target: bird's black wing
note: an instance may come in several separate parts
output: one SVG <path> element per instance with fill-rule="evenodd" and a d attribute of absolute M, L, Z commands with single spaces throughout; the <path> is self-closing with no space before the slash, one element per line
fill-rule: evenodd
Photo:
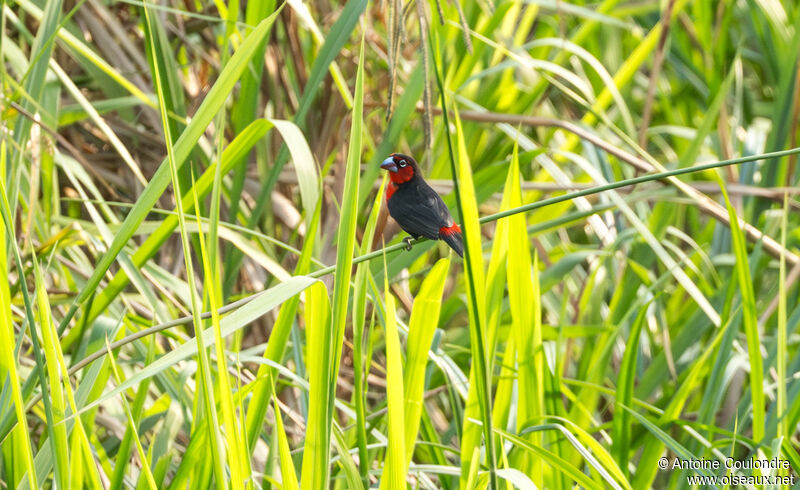
<path fill-rule="evenodd" d="M 401 228 L 413 236 L 422 236 L 432 239 L 439 239 L 439 229 L 452 223 L 452 219 L 448 209 L 436 192 L 425 183 L 411 186 L 406 185 L 397 190 L 388 203 L 389 210 L 392 217 L 397 221 Z"/>

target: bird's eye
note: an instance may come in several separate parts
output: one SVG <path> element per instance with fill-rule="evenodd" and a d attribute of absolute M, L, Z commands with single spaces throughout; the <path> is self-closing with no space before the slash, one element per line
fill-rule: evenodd
<path fill-rule="evenodd" d="M 402 159 L 404 160 L 400 160 L 398 164 L 401 167 L 405 167 L 407 164 L 406 160 Z"/>

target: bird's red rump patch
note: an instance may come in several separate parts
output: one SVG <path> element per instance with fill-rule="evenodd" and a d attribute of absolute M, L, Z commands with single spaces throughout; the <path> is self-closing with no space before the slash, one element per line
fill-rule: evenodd
<path fill-rule="evenodd" d="M 442 227 L 439 229 L 439 233 L 444 236 L 446 235 L 450 235 L 456 233 L 461 233 L 461 229 L 458 224 L 454 224 L 448 227 Z"/>
<path fill-rule="evenodd" d="M 390 179 L 393 183 L 397 184 L 401 184 L 409 181 L 413 178 L 414 174 L 413 168 L 410 165 L 405 167 L 398 167 L 397 172 L 389 172 Z"/>

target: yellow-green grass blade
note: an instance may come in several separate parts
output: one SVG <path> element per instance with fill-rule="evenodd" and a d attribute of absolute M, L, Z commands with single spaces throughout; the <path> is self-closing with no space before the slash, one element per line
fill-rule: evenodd
<path fill-rule="evenodd" d="M 305 310 L 304 314 L 307 344 L 306 359 L 315 360 L 307 365 L 309 384 L 309 396 L 308 421 L 305 437 L 301 476 L 301 488 L 308 489 L 326 487 L 328 483 L 330 452 L 330 428 L 331 418 L 328 414 L 328 402 L 332 406 L 333 395 L 329 375 L 331 358 L 331 308 L 327 291 L 322 283 L 316 283 L 306 290 Z"/>
<path fill-rule="evenodd" d="M 75 393 L 75 399 L 74 408 L 84 404 L 88 398 L 97 396 L 104 388 L 109 375 L 107 362 L 100 362 L 94 364 L 87 372 L 83 382 Z M 39 481 L 44 481 L 53 469 L 54 459 L 52 452 L 40 450 L 36 455 L 34 462 Z M 104 463 L 104 454 L 97 438 L 92 432 L 85 437 L 91 437 L 94 447 L 88 448 L 88 442 L 83 442 L 83 448 L 84 454 L 95 453 L 106 471 L 110 473 L 108 465 Z M 94 474 L 97 469 L 92 455 L 86 459 L 91 461 L 92 469 L 86 474 L 91 478 L 90 483 L 96 483 Z M 83 422 L 83 426 L 75 429 L 82 432 L 83 427 L 93 427 L 93 414 L 89 414 Z M 68 434 L 74 422 L 73 415 L 65 420 Z M 19 490 L 24 490 L 31 487 L 26 486 L 27 481 L 23 481 Z M 71 389 L 69 385 L 65 384 L 67 396 L 71 396 Z M 113 331 L 109 332 L 109 337 L 113 337 L 118 330 L 116 326 Z M 62 362 L 61 372 L 66 372 L 66 364 Z M 73 406 L 73 400 L 69 398 L 71 409 Z M 103 343 L 103 339 L 99 338 L 96 343 Z M 28 409 L 32 409 L 33 404 L 29 404 Z M 77 410 L 73 409 L 72 413 L 77 413 Z M 49 398 L 44 402 L 49 404 Z"/>
<path fill-rule="evenodd" d="M 407 355 L 404 373 L 403 388 L 405 399 L 404 417 L 405 437 L 405 462 L 406 466 L 411 462 L 418 435 L 423 406 L 423 396 L 425 388 L 425 374 L 428 361 L 428 355 L 439 320 L 444 285 L 448 275 L 450 264 L 450 259 L 440 259 L 428 273 L 415 297 L 408 326 Z"/>
<path fill-rule="evenodd" d="M 258 25 L 236 52 L 224 69 L 190 122 L 173 147 L 169 145 L 172 158 L 175 167 L 182 165 L 209 124 L 237 82 L 259 44 L 270 30 L 273 22 L 277 16 L 277 12 Z M 59 324 L 59 333 L 63 332 L 77 311 L 78 307 L 94 293 L 103 276 L 165 189 L 170 181 L 170 165 L 166 158 L 156 172 L 123 223 L 122 232 L 115 236 L 110 247 L 97 264 L 92 274 Z"/>
<path fill-rule="evenodd" d="M 262 430 L 267 411 L 269 399 L 274 388 L 274 379 L 277 375 L 275 368 L 267 364 L 261 364 L 256 375 L 257 381 L 266 377 L 266 381 L 256 385 L 249 403 L 246 415 L 246 435 L 250 451 L 254 451 L 256 442 Z M 276 362 L 280 362 L 286 348 L 300 301 L 299 296 L 293 296 L 281 306 L 262 358 Z M 303 248 L 295 270 L 295 276 L 301 276 L 308 273 L 315 243 L 310 237 L 303 244 Z M 319 226 L 321 208 L 318 201 L 308 232 L 308 236 L 314 236 Z"/>
<path fill-rule="evenodd" d="M 149 464 L 149 459 L 146 454 L 140 440 L 132 414 L 125 395 L 122 392 L 120 397 L 126 416 L 128 427 L 130 428 L 138 453 L 141 462 L 145 480 L 151 490 L 156 490 L 158 487 L 156 483 Z M 119 370 L 107 340 L 106 341 L 106 348 L 109 353 L 108 357 L 115 380 L 119 387 L 123 382 Z"/>
<path fill-rule="evenodd" d="M 272 389 L 272 397 L 274 401 L 273 409 L 275 414 L 275 429 L 277 433 L 279 457 L 280 457 L 280 468 L 283 487 L 288 490 L 299 490 L 299 486 L 287 438 L 285 431 L 279 406 L 277 402 L 277 396 Z M 268 380 L 270 386 L 274 386 L 274 383 L 270 376 Z"/>
<path fill-rule="evenodd" d="M 330 69 L 335 80 L 339 80 L 334 70 L 334 60 L 352 34 L 356 24 L 367 4 L 367 0 L 349 0 L 345 5 L 320 49 L 312 66 L 301 97 L 298 103 L 298 109 L 293 119 L 301 130 L 305 130 L 307 126 L 306 119 L 314 99 L 322 85 L 323 78 Z M 270 202 L 269 197 L 278 181 L 280 173 L 287 160 L 287 155 L 283 147 L 261 188 L 247 225 L 254 228 L 259 221 Z M 225 283 L 227 288 L 237 273 L 242 262 L 242 256 L 235 251 L 228 260 Z M 298 8 L 298 4 L 292 4 L 299 11 L 305 10 L 304 4 Z M 290 152 L 292 147 L 287 145 Z M 347 91 L 341 90 L 342 94 Z"/>
<path fill-rule="evenodd" d="M 78 418 L 72 426 L 62 422 L 67 414 L 65 399 L 69 404 L 69 408 L 72 413 L 77 412 L 77 405 L 73 391 L 69 381 L 68 373 L 61 346 L 58 340 L 46 291 L 44 278 L 35 255 L 33 255 L 34 276 L 37 286 L 37 299 L 42 336 L 51 384 L 50 396 L 53 401 L 54 416 L 60 418 L 55 429 L 56 438 L 54 442 L 62 446 L 66 445 L 66 438 L 71 437 L 70 447 L 74 449 L 68 453 L 72 456 L 64 455 L 55 467 L 60 468 L 66 465 L 70 488 L 83 486 L 85 476 L 90 487 L 101 488 L 100 478 L 94 461 L 93 452 L 86 434 L 83 420 Z M 56 475 L 55 482 L 63 485 L 63 475 Z M 59 450 L 67 450 L 64 446 Z"/>
<path fill-rule="evenodd" d="M 224 338 L 247 326 L 256 319 L 303 291 L 317 281 L 312 278 L 304 276 L 295 276 L 286 281 L 254 295 L 252 299 L 236 310 L 227 314 L 220 322 L 220 327 Z M 83 407 L 78 414 L 85 412 L 94 408 L 117 395 L 120 391 L 125 390 L 137 385 L 143 380 L 153 376 L 175 365 L 179 362 L 197 355 L 198 343 L 198 338 L 191 338 L 126 379 L 120 386 L 109 391 Z M 204 347 L 208 347 L 212 344 L 213 328 L 207 328 L 202 335 L 205 341 Z"/>
<path fill-rule="evenodd" d="M 550 465 L 572 479 L 577 484 L 583 488 L 599 489 L 604 487 L 591 479 L 568 461 L 562 458 L 556 454 L 531 443 L 522 437 L 510 433 L 501 429 L 494 429 L 494 431 L 502 436 L 502 437 L 511 441 L 516 445 L 524 449 L 545 461 Z"/>
<path fill-rule="evenodd" d="M 492 243 L 491 256 L 488 268 L 486 301 L 490 351 L 494 352 L 501 343 L 498 333 L 502 325 L 508 273 L 507 267 L 509 248 L 509 220 L 503 219 L 497 221 Z M 492 416 L 493 426 L 502 427 L 507 427 L 509 418 L 512 413 L 512 396 L 517 377 L 516 360 L 516 348 L 514 344 L 515 335 L 511 335 L 504 339 L 506 345 L 500 363 L 500 372 L 493 402 L 493 412 Z M 509 210 L 514 186 L 519 186 L 519 182 L 511 180 L 513 176 L 509 169 L 507 175 L 500 207 L 500 211 Z M 498 449 L 503 459 L 507 459 L 499 434 L 496 439 Z"/>
<path fill-rule="evenodd" d="M 787 373 L 787 298 L 788 294 L 786 282 L 786 253 L 781 253 L 779 265 L 777 329 L 776 369 L 777 373 L 776 403 L 775 408 L 778 419 L 777 432 L 776 436 L 785 440 L 789 440 L 791 433 L 785 416 L 787 405 L 786 377 Z M 784 193 L 781 224 L 781 244 L 784 251 L 786 246 L 786 235 L 788 224 L 789 207 L 788 202 L 788 193 Z M 786 471 L 780 471 L 779 474 L 786 475 Z"/>
<path fill-rule="evenodd" d="M 500 362 L 500 368 L 493 406 L 493 412 L 492 416 L 493 426 L 500 427 L 504 427 L 508 426 L 508 420 L 512 413 L 512 408 L 516 406 L 513 396 L 517 377 L 517 372 L 515 368 L 516 352 L 516 347 L 514 343 L 514 336 L 512 335 L 506 340 L 506 344 Z M 498 435 L 497 440 L 498 447 L 502 458 L 507 458 L 505 450 L 501 445 L 501 439 Z M 505 468 L 510 465 L 504 463 Z"/>
<path fill-rule="evenodd" d="M 691 393 L 696 390 L 702 374 L 708 370 L 707 361 L 716 350 L 731 323 L 730 318 L 721 327 L 717 329 L 713 339 L 693 362 L 687 372 L 681 384 L 671 398 L 659 419 L 659 424 L 669 424 L 679 417 Z M 636 472 L 631 483 L 632 488 L 650 487 L 658 469 L 657 460 L 661 457 L 665 441 L 658 427 L 653 428 L 643 422 L 643 418 L 634 413 L 634 417 L 641 421 L 656 439 L 649 439 L 645 445 L 638 464 Z M 670 449 L 676 451 L 672 445 L 667 444 Z M 619 405 L 624 409 L 629 409 L 630 407 Z"/>
<path fill-rule="evenodd" d="M 156 105 L 153 99 L 142 91 L 123 75 L 104 60 L 90 47 L 62 26 L 56 31 L 56 35 L 65 45 L 73 49 L 77 53 L 88 60 L 132 95 L 136 97 L 143 103 L 155 108 Z M 33 18 L 41 21 L 44 15 L 41 9 L 29 0 L 21 0 L 15 3 Z M 6 15 L 15 15 L 10 5 L 4 5 Z"/>
<path fill-rule="evenodd" d="M 27 477 L 30 488 L 37 488 L 37 481 L 33 460 L 33 456 L 30 435 L 25 414 L 25 407 L 20 386 L 20 381 L 14 346 L 15 344 L 12 317 L 10 287 L 9 281 L 0 281 L 0 377 L 3 381 L 4 388 L 10 386 L 11 392 L 11 401 L 17 423 L 11 435 L 11 447 L 22 449 L 14 455 L 18 465 L 22 466 L 27 473 Z M 10 235 L 4 220 L 0 220 L 0 277 L 10 277 L 8 269 L 9 257 L 6 245 L 9 236 L 14 236 L 13 231 Z M 7 152 L 5 138 L 0 143 L 0 184 L 5 190 L 6 162 Z M 8 482 L 16 487 L 22 477 L 21 467 L 12 467 L 5 470 L 13 474 L 14 478 Z M 3 446 L 4 455 L 9 446 Z"/>
<path fill-rule="evenodd" d="M 473 420 L 478 417 L 481 421 L 484 434 L 485 454 L 491 488 L 497 488 L 496 470 L 496 459 L 493 434 L 491 430 L 492 377 L 491 356 L 487 350 L 485 288 L 484 267 L 477 205 L 471 167 L 460 119 L 456 109 L 454 117 L 457 141 L 457 153 L 450 154 L 454 185 L 456 191 L 459 213 L 461 217 L 464 240 L 464 254 L 465 278 L 468 295 L 470 326 L 470 340 L 473 363 L 470 379 L 470 392 L 473 392 L 471 381 L 475 382 L 475 394 L 477 398 L 477 413 L 472 414 L 476 407 L 468 399 L 464 422 L 464 433 L 471 429 L 475 435 L 479 434 L 481 429 Z M 462 470 L 464 467 L 464 455 L 472 453 L 472 447 L 462 447 Z M 449 131 L 446 131 L 449 143 L 450 139 Z"/>
<path fill-rule="evenodd" d="M 227 477 L 224 467 L 225 454 L 231 455 L 230 451 L 226 451 L 218 423 L 214 382 L 210 367 L 206 347 L 199 347 L 198 352 L 199 370 L 196 381 L 203 395 L 204 411 L 196 404 L 194 412 L 195 419 L 208 428 L 211 444 L 209 449 L 212 457 L 216 487 L 220 489 L 227 487 Z M 188 279 L 190 303 L 193 316 L 193 325 L 199 346 L 205 345 L 203 327 L 201 319 L 202 307 L 196 289 L 194 269 L 192 258 L 192 249 L 190 244 L 181 200 L 177 199 L 176 204 L 184 262 L 184 270 Z M 179 173 L 179 165 L 175 156 L 170 130 L 160 67 L 156 64 L 154 72 L 154 84 L 158 95 L 161 120 L 167 144 L 167 159 L 173 188 L 176 196 L 182 196 Z M 144 18 L 150 25 L 150 36 L 153 36 L 153 16 L 144 2 Z M 236 472 L 238 468 L 234 467 L 234 460 L 229 460 L 231 471 Z M 241 479 L 231 482 L 235 485 L 242 485 Z M 151 52 L 155 44 L 151 38 Z M 227 377 L 227 369 L 221 373 Z M 229 389 L 225 395 L 231 397 Z M 219 97 L 224 100 L 224 96 Z"/>
<path fill-rule="evenodd" d="M 49 381 L 49 394 L 45 395 L 49 397 L 52 405 L 53 423 L 53 437 L 49 442 L 56 454 L 54 484 L 61 488 L 67 488 L 69 484 L 70 453 L 66 427 L 62 422 L 66 413 L 66 406 L 57 352 L 60 348 L 57 337 L 50 327 L 51 317 L 45 282 L 35 254 L 32 259 L 33 264 L 39 325 L 45 357 L 47 373 Z M 31 328 L 37 327 L 31 324 Z"/>
<path fill-rule="evenodd" d="M 405 488 L 405 475 L 406 471 L 405 456 L 404 405 L 402 357 L 399 336 L 397 329 L 395 299 L 388 288 L 388 278 L 384 277 L 384 291 L 386 307 L 385 323 L 386 357 L 386 382 L 388 442 L 380 486 L 381 489 L 401 490 Z"/>
<path fill-rule="evenodd" d="M 210 473 L 207 456 L 205 452 L 205 447 L 207 444 L 207 431 L 199 430 L 196 436 L 191 439 L 182 457 L 168 488 L 171 490 L 176 489 L 184 489 L 189 487 L 189 480 L 196 486 L 201 486 L 204 482 L 204 472 Z M 209 475 L 205 480 L 211 479 Z"/>
<path fill-rule="evenodd" d="M 35 113 L 32 100 L 38 102 L 41 98 L 44 90 L 46 77 L 53 49 L 54 34 L 58 27 L 62 8 L 62 0 L 52 0 L 45 5 L 35 38 L 31 47 L 27 74 L 23 75 L 25 83 L 24 90 L 28 97 L 23 102 L 23 108 Z M 25 147 L 32 134 L 31 129 L 33 122 L 27 118 L 20 118 L 14 128 L 13 139 L 15 143 L 15 149 Z M 9 200 L 11 209 L 16 209 L 18 196 L 20 172 L 12 171 L 8 182 L 6 183 L 9 194 L 5 197 Z M 14 151 L 15 159 L 11 162 L 12 170 L 15 170 L 23 164 L 24 151 Z"/>
<path fill-rule="evenodd" d="M 593 457 L 597 459 L 597 464 L 591 465 L 596 468 L 601 466 L 610 476 L 609 480 L 613 480 L 623 488 L 627 489 L 631 489 L 628 478 L 624 474 L 604 445 L 599 442 L 594 435 L 567 418 L 549 415 L 545 417 L 545 420 L 554 420 L 565 426 L 565 431 L 568 429 L 571 433 L 575 435 L 578 443 L 581 443 L 591 450 Z M 577 445 L 573 442 L 573 446 Z"/>
<path fill-rule="evenodd" d="M 117 451 L 116 463 L 111 478 L 111 488 L 119 488 L 122 484 L 134 441 L 133 440 L 133 428 L 138 426 L 141 419 L 145 401 L 147 399 L 151 378 L 145 378 L 137 387 L 137 391 L 131 409 L 132 416 L 135 424 L 134 427 L 127 427 L 125 433 Z M 155 359 L 155 339 L 150 339 L 145 360 L 145 364 L 151 364 Z M 73 412 L 78 411 L 75 408 Z"/>
<path fill-rule="evenodd" d="M 659 440 L 662 445 L 667 447 L 678 456 L 681 460 L 692 460 L 697 458 L 682 445 L 656 424 L 652 422 L 645 417 L 629 407 L 622 405 L 621 407 L 632 415 L 638 421 L 652 434 Z M 714 475 L 705 467 L 699 467 L 696 471 L 706 476 Z M 634 488 L 640 488 L 635 486 L 636 480 L 633 481 Z"/>
<path fill-rule="evenodd" d="M 761 344 L 753 285 L 747 251 L 745 237 L 740 228 L 737 214 L 730 201 L 725 185 L 717 172 L 714 174 L 720 187 L 730 218 L 732 244 L 733 252 L 736 258 L 735 270 L 742 302 L 743 322 L 748 351 L 749 374 L 752 403 L 752 427 L 753 439 L 760 444 L 764 436 L 765 422 L 764 372 L 761 351 Z"/>
<path fill-rule="evenodd" d="M 84 478 L 83 471 L 83 460 L 81 451 L 79 445 L 80 440 L 79 440 L 77 431 L 72 434 L 70 441 L 70 451 L 72 455 L 70 462 L 69 475 L 70 480 L 69 484 L 69 488 L 83 488 L 84 486 L 83 482 Z"/>
<path fill-rule="evenodd" d="M 344 433 L 334 419 L 332 427 L 333 442 L 339 457 L 338 463 L 344 473 L 344 478 L 347 483 L 347 488 L 357 490 L 366 488 L 361 481 L 359 471 L 351 454 L 348 446 L 345 440 Z"/>
<path fill-rule="evenodd" d="M 587 441 L 591 436 L 581 429 L 574 423 L 562 418 L 552 417 L 547 417 L 558 420 L 563 424 L 546 423 L 532 426 L 522 431 L 521 435 L 538 431 L 546 431 L 555 432 L 567 443 L 575 449 L 579 458 L 575 458 L 575 461 L 579 461 L 581 456 L 587 465 L 596 471 L 599 478 L 594 479 L 599 483 L 605 482 L 608 486 L 617 489 L 623 488 L 613 478 L 607 467 L 616 475 L 621 475 L 621 473 L 614 463 L 613 460 L 597 441 Z M 572 431 L 579 435 L 584 441 L 588 442 L 588 446 L 592 448 L 590 452 Z M 595 454 L 601 457 L 606 464 L 601 463 L 595 456 Z M 630 487 L 625 483 L 625 488 Z M 573 430 L 569 431 L 568 427 Z"/>
<path fill-rule="evenodd" d="M 311 424 L 319 424 L 316 435 L 318 440 L 311 442 L 312 437 L 307 437 L 303 462 L 301 483 L 304 488 L 320 488 L 327 485 L 329 471 L 331 418 L 333 413 L 333 404 L 350 294 L 350 278 L 353 259 L 358 211 L 356 207 L 359 185 L 363 122 L 364 66 L 359 62 L 356 78 L 355 94 L 350 135 L 344 180 L 344 191 L 341 202 L 340 221 L 337 237 L 337 268 L 333 284 L 333 302 L 330 328 L 324 335 L 325 342 L 318 356 L 309 356 L 325 374 L 319 373 L 318 380 L 325 380 L 325 385 L 317 387 L 319 394 L 315 393 L 313 387 L 310 393 L 309 420 Z M 362 35 L 359 60 L 364 61 L 364 35 Z M 312 408 L 316 405 L 321 405 L 315 410 L 319 419 L 312 418 Z M 310 444 L 315 444 L 316 448 L 309 451 Z"/>
<path fill-rule="evenodd" d="M 637 46 L 635 50 L 628 56 L 613 77 L 614 84 L 618 90 L 622 90 L 633 78 L 643 63 L 648 59 L 656 48 L 664 26 L 664 19 L 657 23 Z M 596 113 L 601 113 L 606 110 L 613 100 L 611 91 L 605 87 L 592 106 L 590 111 L 582 118 L 582 124 L 591 125 L 597 121 Z M 685 0 L 675 0 L 671 14 L 671 20 L 675 19 L 683 10 L 689 2 Z M 565 151 L 571 151 L 578 145 L 579 139 L 576 135 L 570 135 L 562 147 Z"/>
<path fill-rule="evenodd" d="M 249 478 L 249 459 L 245 456 L 247 452 L 244 447 L 235 414 L 235 405 L 228 375 L 227 360 L 225 345 L 220 326 L 220 315 L 218 309 L 220 305 L 218 282 L 215 278 L 215 269 L 211 262 L 202 232 L 199 231 L 201 255 L 208 300 L 210 306 L 212 327 L 214 332 L 214 344 L 217 366 L 217 374 L 218 389 L 223 418 L 224 437 L 232 488 L 244 488 L 245 481 Z M 193 194 L 196 209 L 200 209 L 197 195 Z M 198 228 L 200 231 L 202 224 L 196 216 Z M 214 216 L 211 217 L 211 228 L 214 229 Z"/>
<path fill-rule="evenodd" d="M 525 215 L 517 214 L 508 218 L 508 236 L 509 248 L 507 256 L 508 286 L 509 305 L 512 318 L 512 327 L 517 353 L 518 382 L 517 419 L 517 431 L 531 420 L 544 415 L 544 370 L 541 322 L 541 311 L 538 287 L 538 277 L 532 281 L 532 274 L 538 274 L 538 268 L 535 264 L 532 270 L 530 247 L 527 233 Z M 510 186 L 510 207 L 516 207 L 522 204 L 518 154 L 516 144 L 509 169 L 508 181 Z M 533 459 L 533 466 L 525 465 L 519 469 L 525 473 L 534 475 L 534 481 L 540 488 L 543 484 L 541 478 L 542 472 L 541 459 Z M 535 445 L 541 445 L 542 441 L 540 435 L 536 434 L 531 442 Z"/>
<path fill-rule="evenodd" d="M 245 156 L 258 141 L 266 135 L 271 128 L 276 127 L 280 128 L 285 126 L 271 120 L 259 119 L 251 124 L 234 139 L 225 150 L 221 158 L 222 173 L 226 174 L 232 167 L 236 160 Z M 133 264 L 140 267 L 156 254 L 164 243 L 172 234 L 178 224 L 177 214 L 171 214 L 160 223 L 157 229 L 153 231 L 131 257 Z M 103 312 L 128 284 L 130 279 L 124 270 L 119 270 L 104 290 L 94 299 L 89 315 L 90 322 Z M 195 209 L 192 195 L 196 192 L 199 198 L 205 197 L 211 190 L 216 170 L 217 163 L 213 163 L 200 177 L 193 187 L 185 193 L 182 202 L 185 213 Z"/>
<path fill-rule="evenodd" d="M 370 271 L 368 262 L 362 262 L 357 265 L 353 290 L 353 309 L 352 313 L 353 335 L 353 363 L 354 379 L 353 402 L 356 414 L 356 436 L 359 453 L 359 470 L 363 486 L 368 486 L 369 455 L 367 449 L 366 400 L 365 379 L 367 375 L 363 366 L 369 366 L 369 362 L 365 357 L 365 345 L 366 341 L 364 337 L 366 319 L 367 285 Z M 361 255 L 367 254 L 371 250 L 377 222 L 381 209 L 388 176 L 384 176 L 381 186 L 374 199 L 372 209 L 363 234 L 360 250 Z M 370 277 L 370 282 L 374 282 L 374 278 Z"/>
<path fill-rule="evenodd" d="M 33 302 L 28 291 L 24 273 L 25 269 L 22 258 L 16 239 L 8 240 L 11 245 L 11 250 L 18 273 L 18 278 L 24 306 L 24 321 L 29 329 L 31 342 L 35 360 L 34 370 L 37 375 L 29 378 L 31 389 L 34 382 L 38 379 L 42 392 L 46 394 L 48 390 L 48 384 L 46 372 L 45 359 L 42 355 L 42 346 L 36 326 Z M 39 452 L 47 451 L 53 456 L 54 464 L 58 464 L 57 448 L 53 442 L 55 438 L 55 424 L 52 403 L 49 396 L 44 396 L 42 400 L 44 405 L 44 409 L 48 438 L 45 442 L 45 446 Z M 13 224 L 11 209 L 7 198 L 8 194 L 5 184 L 5 180 L 3 177 L 0 181 L 0 212 L 6 232 L 11 237 L 17 237 Z M 37 481 L 43 481 L 49 470 L 34 477 Z M 18 417 L 18 423 L 23 424 L 26 419 Z M 35 465 L 35 470 L 39 472 L 39 466 Z M 24 327 L 20 335 L 24 335 Z M 56 474 L 61 470 L 57 467 Z M 26 482 L 32 481 L 29 478 Z"/>
<path fill-rule="evenodd" d="M 641 307 L 641 309 L 631 327 L 619 371 L 613 422 L 613 451 L 619 466 L 627 478 L 629 474 L 628 467 L 629 460 L 631 432 L 631 422 L 629 413 L 623 410 L 621 406 L 632 406 L 633 391 L 636 374 L 640 335 L 648 313 L 650 302 Z"/>

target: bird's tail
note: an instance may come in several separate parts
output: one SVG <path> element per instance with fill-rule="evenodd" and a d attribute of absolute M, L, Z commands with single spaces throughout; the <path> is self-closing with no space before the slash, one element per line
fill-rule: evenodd
<path fill-rule="evenodd" d="M 463 258 L 463 241 L 461 228 L 455 223 L 448 227 L 443 227 L 439 229 L 439 238 L 447 243 L 459 256 Z"/>

